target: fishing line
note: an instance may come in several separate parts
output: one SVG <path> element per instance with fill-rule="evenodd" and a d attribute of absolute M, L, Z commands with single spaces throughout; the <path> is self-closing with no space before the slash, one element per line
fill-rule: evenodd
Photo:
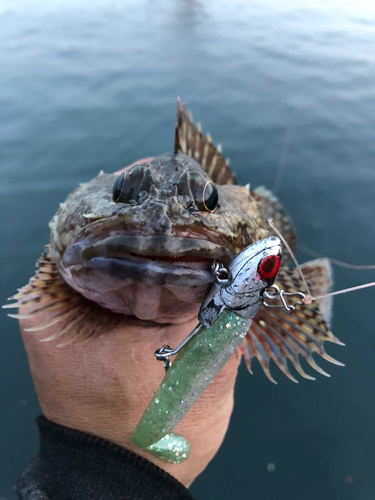
<path fill-rule="evenodd" d="M 291 110 L 289 114 L 289 120 L 284 132 L 281 143 L 281 148 L 278 167 L 276 173 L 272 187 L 272 192 L 275 193 L 280 189 L 285 172 L 288 157 L 290 153 L 290 149 L 292 137 L 295 128 L 295 124 L 294 115 L 297 108 L 293 103 L 291 106 Z"/>
<path fill-rule="evenodd" d="M 345 289 L 340 290 L 338 291 L 332 292 L 328 294 L 316 297 L 312 297 L 313 301 L 328 297 L 346 293 L 370 287 L 375 286 L 375 282 L 371 282 L 369 283 Z M 301 300 L 304 302 L 304 299 Z"/>
<path fill-rule="evenodd" d="M 272 192 L 275 193 L 279 190 L 281 183 L 282 178 L 283 178 L 286 165 L 286 159 L 289 151 L 290 139 L 291 134 L 290 131 L 291 127 L 288 127 L 285 131 L 283 136 L 281 149 L 279 163 L 276 173 L 274 181 L 272 187 Z"/>
<path fill-rule="evenodd" d="M 283 236 L 281 234 L 278 229 L 274 226 L 272 218 L 266 220 L 270 226 L 278 236 L 286 247 L 290 254 L 294 262 L 302 280 L 306 289 L 308 293 L 306 296 L 301 299 L 304 304 L 307 305 L 318 300 L 346 293 L 352 292 L 358 290 L 375 286 L 375 282 L 372 282 L 348 288 L 336 291 L 323 295 L 316 297 L 312 295 L 309 287 L 303 273 L 293 252 Z M 354 269 L 360 268 L 363 269 L 375 268 L 375 266 L 355 266 Z M 341 265 L 344 264 L 342 267 L 352 268 L 352 265 L 339 261 L 335 261 L 340 263 Z M 331 261 L 333 259 L 327 259 Z"/>
<path fill-rule="evenodd" d="M 352 264 L 336 259 L 328 257 L 326 257 L 314 251 L 303 245 L 298 245 L 299 250 L 311 256 L 319 258 L 325 258 L 329 260 L 332 264 L 345 268 L 349 269 L 362 270 L 370 270 L 375 269 L 375 265 L 360 265 Z"/>
<path fill-rule="evenodd" d="M 303 282 L 305 287 L 308 294 L 308 296 L 304 298 L 308 300 L 308 297 L 312 298 L 312 295 L 309 287 L 301 269 L 297 260 L 293 252 L 285 239 L 278 230 L 273 223 L 273 219 L 269 218 L 267 221 L 268 223 L 277 235 L 281 240 L 289 252 L 294 262 Z"/>

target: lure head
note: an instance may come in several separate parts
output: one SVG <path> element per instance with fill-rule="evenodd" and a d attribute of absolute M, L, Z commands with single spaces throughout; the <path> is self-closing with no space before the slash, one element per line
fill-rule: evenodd
<path fill-rule="evenodd" d="M 270 237 L 259 241 L 241 251 L 229 264 L 228 269 L 230 276 L 228 282 L 215 284 L 203 303 L 198 316 L 200 322 L 206 326 L 212 325 L 224 308 L 232 309 L 240 316 L 251 318 L 255 316 L 263 302 L 263 292 L 274 283 L 279 270 L 282 253 L 282 244 L 278 237 Z"/>
<path fill-rule="evenodd" d="M 263 301 L 263 294 L 265 290 L 273 284 L 277 276 L 280 266 L 282 251 L 281 241 L 276 237 L 269 237 L 258 242 L 246 248 L 235 257 L 230 263 L 229 268 L 231 279 L 228 284 L 222 287 L 220 291 L 221 299 L 226 307 L 236 311 L 240 315 L 246 317 L 252 317 L 255 315 Z M 254 308 L 257 310 L 253 313 Z"/>

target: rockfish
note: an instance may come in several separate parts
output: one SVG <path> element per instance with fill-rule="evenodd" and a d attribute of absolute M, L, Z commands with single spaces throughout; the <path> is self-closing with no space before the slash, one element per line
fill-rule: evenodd
<path fill-rule="evenodd" d="M 100 173 L 97 177 L 74 190 L 62 204 L 50 223 L 51 233 L 50 243 L 37 263 L 37 273 L 13 298 L 16 302 L 5 307 L 32 306 L 29 313 L 12 317 L 29 318 L 48 313 L 48 319 L 28 330 L 38 331 L 57 323 L 60 328 L 45 341 L 61 338 L 61 344 L 85 341 L 95 335 L 108 331 L 121 322 L 135 319 L 150 322 L 162 324 L 182 323 L 197 316 L 201 304 L 214 281 L 210 265 L 217 259 L 225 265 L 244 248 L 272 234 L 267 220 L 270 216 L 291 247 L 295 248 L 296 240 L 289 220 L 277 199 L 264 186 L 253 189 L 238 185 L 227 160 L 222 155 L 221 147 L 213 144 L 210 135 L 204 136 L 199 125 L 195 126 L 185 107 L 178 102 L 174 151 L 151 159 L 133 164 L 119 174 Z M 331 307 L 330 298 L 319 302 L 298 309 L 291 315 L 281 309 L 260 308 L 239 348 L 250 371 L 252 358 L 257 358 L 268 378 L 274 381 L 269 369 L 270 359 L 292 380 L 296 381 L 287 364 L 288 358 L 301 376 L 312 379 L 300 366 L 299 354 L 318 372 L 326 374 L 315 362 L 312 355 L 315 351 L 326 360 L 338 363 L 324 351 L 323 341 L 340 343 L 329 329 Z M 319 259 L 301 266 L 315 297 L 329 292 L 331 280 L 330 264 L 326 259 Z M 285 252 L 276 284 L 288 292 L 300 291 L 300 277 L 296 271 L 288 267 L 288 257 Z"/>

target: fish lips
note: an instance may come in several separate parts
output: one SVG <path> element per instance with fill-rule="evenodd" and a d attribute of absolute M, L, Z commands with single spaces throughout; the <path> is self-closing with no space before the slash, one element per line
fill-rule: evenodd
<path fill-rule="evenodd" d="M 76 242 L 65 251 L 62 262 L 64 268 L 73 270 L 78 273 L 81 268 L 90 269 L 94 272 L 106 273 L 121 280 L 129 279 L 146 284 L 155 285 L 201 286 L 214 282 L 214 278 L 210 268 L 210 261 L 216 259 L 227 264 L 233 256 L 227 248 L 207 240 L 184 237 L 173 237 L 162 235 L 141 236 L 125 235 L 114 235 L 94 243 Z"/>

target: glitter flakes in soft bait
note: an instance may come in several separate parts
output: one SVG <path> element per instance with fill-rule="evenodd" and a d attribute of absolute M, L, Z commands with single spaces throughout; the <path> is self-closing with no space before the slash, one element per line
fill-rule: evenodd
<path fill-rule="evenodd" d="M 175 349 L 164 346 L 155 353 L 158 359 L 165 361 L 167 370 L 165 376 L 131 437 L 133 444 L 146 449 L 156 456 L 170 462 L 179 463 L 187 459 L 189 446 L 187 439 L 182 446 L 183 437 L 170 433 L 173 429 L 194 404 L 220 371 L 239 346 L 250 327 L 252 320 L 262 304 L 264 291 L 273 284 L 278 272 L 281 256 L 281 241 L 275 237 L 270 237 L 248 247 L 236 256 L 229 265 L 227 277 L 218 279 L 202 305 L 198 317 L 199 323 L 190 336 Z M 169 356 L 177 354 L 171 366 L 169 366 Z M 176 440 L 181 451 L 170 452 L 176 447 Z"/>

